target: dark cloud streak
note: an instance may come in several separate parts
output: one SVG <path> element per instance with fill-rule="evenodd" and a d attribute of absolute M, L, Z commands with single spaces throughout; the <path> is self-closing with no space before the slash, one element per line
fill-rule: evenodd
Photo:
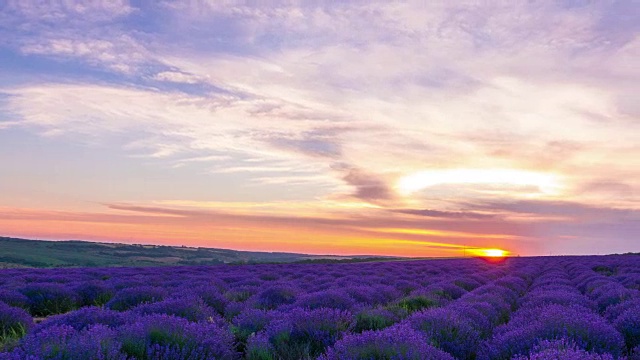
<path fill-rule="evenodd" d="M 487 214 L 475 212 L 469 212 L 463 211 L 457 212 L 447 211 L 443 211 L 428 209 L 397 209 L 393 212 L 428 217 L 442 218 L 461 219 L 489 219 L 494 218 L 497 216 L 493 214 Z"/>
<path fill-rule="evenodd" d="M 391 200 L 395 197 L 392 191 L 384 180 L 379 178 L 375 175 L 357 168 L 346 169 L 346 170 L 342 179 L 347 183 L 355 188 L 355 190 L 352 196 L 361 200 L 374 202 Z"/>

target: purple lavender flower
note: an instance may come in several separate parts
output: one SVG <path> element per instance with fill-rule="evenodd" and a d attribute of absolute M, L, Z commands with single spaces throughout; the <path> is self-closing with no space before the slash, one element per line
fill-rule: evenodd
<path fill-rule="evenodd" d="M 431 285 L 426 288 L 427 292 L 435 296 L 437 296 L 447 300 L 454 300 L 459 298 L 464 295 L 467 291 L 456 285 L 450 282 L 446 281 L 442 281 L 438 283 Z"/>
<path fill-rule="evenodd" d="M 534 348 L 533 353 L 529 356 L 519 356 L 512 359 L 514 360 L 614 360 L 614 357 L 610 354 L 605 354 L 591 353 L 578 348 L 575 344 L 562 338 L 561 340 L 543 341 Z"/>
<path fill-rule="evenodd" d="M 527 289 L 528 285 L 526 281 L 522 278 L 517 276 L 511 276 L 507 276 L 496 281 L 495 280 L 495 284 L 501 286 L 511 289 L 519 295 L 524 294 Z"/>
<path fill-rule="evenodd" d="M 205 304 L 203 300 L 195 295 L 186 296 L 166 299 L 158 302 L 139 305 L 131 310 L 132 314 L 148 315 L 151 314 L 164 314 L 177 316 L 194 322 L 203 321 L 222 321 L 222 319 L 215 310 Z"/>
<path fill-rule="evenodd" d="M 355 301 L 370 305 L 380 305 L 385 304 L 395 299 L 401 295 L 398 290 L 392 286 L 386 285 L 372 285 L 368 284 L 366 285 L 349 286 L 344 289 Z"/>
<path fill-rule="evenodd" d="M 88 282 L 85 282 L 78 285 L 74 288 L 75 291 L 80 298 L 83 306 L 103 306 L 113 297 L 115 292 L 113 288 L 99 281 L 92 281 Z"/>
<path fill-rule="evenodd" d="M 65 314 L 52 316 L 48 318 L 43 322 L 38 325 L 38 329 L 42 329 L 55 326 L 61 326 L 63 325 L 72 327 L 77 330 L 81 330 L 93 325 L 99 324 L 110 327 L 116 328 L 126 323 L 130 315 L 113 310 L 96 307 L 85 307 Z"/>
<path fill-rule="evenodd" d="M 407 319 L 413 328 L 423 333 L 430 344 L 442 349 L 460 359 L 473 359 L 477 348 L 480 342 L 480 336 L 479 331 L 475 330 L 470 322 L 463 318 L 454 309 L 444 308 L 435 308 L 416 313 Z"/>
<path fill-rule="evenodd" d="M 369 309 L 364 309 L 355 315 L 355 322 L 353 331 L 359 333 L 368 330 L 380 330 L 388 327 L 400 321 L 401 316 L 387 309 L 381 308 L 367 308 Z"/>
<path fill-rule="evenodd" d="M 544 307 L 528 309 L 524 311 L 518 311 L 507 325 L 501 328 L 497 329 L 493 339 L 483 344 L 478 355 L 478 359 L 509 359 L 515 355 L 526 355 L 539 341 L 564 338 L 573 342 L 582 349 L 599 353 L 610 353 L 617 357 L 621 354 L 624 343 L 622 336 L 614 327 L 597 314 L 578 306 L 567 307 L 558 305 L 550 305 Z"/>
<path fill-rule="evenodd" d="M 589 309 L 596 309 L 595 305 L 577 291 L 571 291 L 556 289 L 551 290 L 543 289 L 537 289 L 527 294 L 526 298 L 522 301 L 520 306 L 521 308 L 536 307 L 554 304 L 567 306 L 574 305 L 579 305 Z"/>
<path fill-rule="evenodd" d="M 79 332 L 71 326 L 63 325 L 47 327 L 25 337 L 16 351 L 24 356 L 32 356 L 38 359 L 53 359 L 76 360 L 90 359 L 103 360 L 127 360 L 126 355 L 120 352 L 121 345 L 116 339 L 116 334 L 114 330 L 103 325 L 93 325 Z"/>
<path fill-rule="evenodd" d="M 15 307 L 19 307 L 25 309 L 29 309 L 29 299 L 21 293 L 17 291 L 13 290 L 5 289 L 0 289 L 0 302 L 3 302 L 8 305 Z"/>
<path fill-rule="evenodd" d="M 483 283 L 471 277 L 460 277 L 453 281 L 453 284 L 461 288 L 466 291 L 471 291 L 483 285 Z"/>
<path fill-rule="evenodd" d="M 250 337 L 246 348 L 245 355 L 247 360 L 277 360 L 277 352 L 276 347 L 272 344 L 268 335 L 264 332 L 261 332 L 253 336 Z M 305 352 L 302 348 L 299 355 L 304 356 Z"/>
<path fill-rule="evenodd" d="M 207 286 L 199 286 L 191 289 L 187 289 L 186 292 L 194 294 L 198 296 L 209 306 L 215 310 L 218 314 L 223 315 L 225 314 L 225 309 L 229 302 L 222 294 L 220 287 L 221 285 L 216 286 L 211 285 Z"/>
<path fill-rule="evenodd" d="M 498 285 L 494 283 L 492 283 L 479 287 L 472 291 L 464 295 L 462 298 L 472 298 L 476 297 L 489 296 L 500 299 L 500 303 L 505 303 L 511 306 L 515 305 L 518 301 L 519 297 L 518 293 L 510 288 L 505 286 Z"/>
<path fill-rule="evenodd" d="M 291 304 L 294 302 L 299 291 L 292 286 L 279 284 L 281 285 L 273 285 L 262 291 L 256 296 L 255 302 L 255 306 L 262 309 L 274 309 L 282 305 Z"/>
<path fill-rule="evenodd" d="M 626 287 L 630 289 L 633 289 L 640 290 L 640 272 L 634 272 L 632 273 L 623 273 L 616 277 L 616 280 Z"/>
<path fill-rule="evenodd" d="M 491 322 L 492 325 L 495 325 L 506 322 L 512 309 L 512 306 L 498 294 L 482 293 L 469 293 L 459 300 L 468 303 L 479 303 L 488 304 L 490 307 L 482 306 L 478 306 L 478 310 L 482 311 Z"/>
<path fill-rule="evenodd" d="M 12 340 L 18 339 L 25 335 L 28 330 L 32 327 L 33 321 L 31 317 L 24 309 L 10 306 L 0 301 L 0 344 Z"/>
<path fill-rule="evenodd" d="M 624 336 L 625 342 L 629 351 L 635 347 L 640 346 L 640 307 L 632 308 L 634 307 L 628 309 L 616 318 L 614 325 L 619 332 Z"/>
<path fill-rule="evenodd" d="M 394 284 L 397 290 L 406 295 L 410 293 L 414 290 L 419 288 L 420 284 L 414 281 L 406 280 L 397 280 Z"/>
<path fill-rule="evenodd" d="M 487 336 L 491 331 L 494 325 L 495 321 L 490 317 L 494 310 L 493 306 L 484 302 L 470 302 L 460 301 L 454 303 L 449 306 L 449 309 L 459 314 L 459 316 L 463 318 L 470 323 L 472 327 L 480 333 L 481 337 Z"/>
<path fill-rule="evenodd" d="M 294 308 L 275 321 L 271 322 L 262 333 L 248 339 L 247 354 L 253 354 L 249 359 L 276 359 L 295 360 L 318 356 L 329 346 L 333 345 L 343 334 L 351 328 L 351 313 L 335 309 L 322 308 L 313 310 Z"/>
<path fill-rule="evenodd" d="M 442 305 L 443 300 L 437 296 L 429 292 L 428 293 L 422 292 L 418 292 L 418 293 L 407 296 L 400 299 L 394 304 L 388 308 L 396 307 L 403 310 L 408 314 L 410 314 L 422 310 Z"/>
<path fill-rule="evenodd" d="M 141 286 L 132 288 L 119 290 L 116 294 L 106 305 L 109 309 L 121 311 L 128 310 L 140 304 L 157 302 L 163 299 L 167 296 L 167 291 L 159 287 L 147 286 Z"/>
<path fill-rule="evenodd" d="M 23 351 L 19 349 L 16 349 L 10 352 L 0 352 L 0 360 L 42 360 L 32 355 L 28 355 L 23 353 Z"/>
<path fill-rule="evenodd" d="M 245 303 L 241 302 L 229 302 L 225 308 L 225 313 L 224 311 L 223 317 L 228 320 L 232 319 L 240 314 L 241 314 L 248 309 L 254 308 Z"/>
<path fill-rule="evenodd" d="M 314 309 L 325 308 L 330 308 L 344 310 L 352 309 L 350 308 L 356 303 L 345 291 L 332 289 L 329 290 L 306 294 L 299 297 L 294 306 L 302 308 Z"/>
<path fill-rule="evenodd" d="M 636 299 L 631 299 L 612 306 L 608 307 L 604 314 L 609 321 L 614 321 L 621 315 L 628 310 L 633 308 L 636 311 L 640 312 L 640 298 L 634 298 Z"/>
<path fill-rule="evenodd" d="M 227 300 L 234 302 L 244 302 L 248 300 L 252 296 L 258 292 L 259 288 L 256 286 L 248 286 L 240 286 L 234 287 L 228 290 L 224 295 Z"/>
<path fill-rule="evenodd" d="M 278 314 L 275 312 L 256 309 L 250 309 L 233 318 L 231 328 L 232 331 L 240 343 L 245 344 L 249 337 L 264 329 Z"/>
<path fill-rule="evenodd" d="M 182 318 L 161 314 L 155 314 L 137 318 L 135 322 L 121 327 L 118 331 L 117 338 L 122 344 L 122 352 L 136 359 L 143 360 L 157 359 L 156 354 L 164 354 L 163 360 L 174 360 L 189 359 L 194 360 L 217 359 L 234 359 L 238 356 L 234 349 L 233 336 L 228 330 L 215 323 L 204 322 L 194 323 Z"/>
<path fill-rule="evenodd" d="M 52 283 L 40 283 L 36 284 L 30 284 L 20 290 L 29 300 L 30 313 L 35 316 L 46 316 L 65 313 L 78 307 L 80 301 L 78 296 L 70 289 L 64 285 Z"/>
<path fill-rule="evenodd" d="M 612 283 L 603 286 L 599 288 L 593 290 L 590 295 L 596 302 L 601 312 L 605 310 L 609 307 L 620 303 L 626 300 L 634 298 L 634 296 L 638 296 L 638 292 L 633 290 L 628 289 L 624 287 L 618 283 Z"/>
<path fill-rule="evenodd" d="M 368 359 L 391 360 L 453 360 L 452 356 L 434 347 L 429 345 L 423 335 L 404 324 L 395 326 L 379 331 L 368 331 L 355 335 L 347 335 L 336 343 L 333 347 L 328 349 L 326 353 L 319 358 L 319 360 L 355 360 Z"/>

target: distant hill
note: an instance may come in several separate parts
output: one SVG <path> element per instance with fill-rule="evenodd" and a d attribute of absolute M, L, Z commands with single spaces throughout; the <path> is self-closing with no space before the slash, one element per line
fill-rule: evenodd
<path fill-rule="evenodd" d="M 140 245 L 90 242 L 86 241 L 47 241 L 0 237 L 0 268 L 33 267 L 39 268 L 56 267 L 88 267 L 198 265 L 265 263 L 321 262 L 351 262 L 388 260 L 395 259 L 390 257 L 364 256 L 356 256 L 310 255 L 293 253 L 237 251 L 225 249 L 151 245 Z"/>

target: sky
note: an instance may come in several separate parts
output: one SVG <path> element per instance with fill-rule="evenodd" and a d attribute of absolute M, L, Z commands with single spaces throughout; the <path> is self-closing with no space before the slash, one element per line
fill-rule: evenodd
<path fill-rule="evenodd" d="M 637 1 L 431 1 L 298 1 L 168 0 L 0 0 L 0 235 L 42 239 L 73 239 L 329 254 L 369 254 L 407 256 L 460 256 L 472 248 L 499 248 L 516 255 L 602 254 L 640 251 L 640 5 Z"/>

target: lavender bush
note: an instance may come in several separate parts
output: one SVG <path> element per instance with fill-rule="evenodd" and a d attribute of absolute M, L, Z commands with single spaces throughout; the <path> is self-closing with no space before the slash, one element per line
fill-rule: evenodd
<path fill-rule="evenodd" d="M 318 359 L 323 360 L 360 360 L 365 359 L 388 360 L 454 360 L 452 356 L 428 344 L 425 338 L 420 333 L 405 325 L 397 325 L 381 331 L 367 331 L 361 334 L 355 335 L 348 335 L 339 341 L 322 356 Z"/>
<path fill-rule="evenodd" d="M 315 310 L 303 309 L 295 309 L 282 315 L 282 317 L 269 324 L 264 331 L 248 341 L 247 352 L 252 359 L 263 359 L 267 358 L 282 359 L 303 359 L 317 357 L 329 346 L 333 345 L 346 331 L 350 330 L 352 318 L 350 313 L 335 309 L 321 308 Z"/>
<path fill-rule="evenodd" d="M 66 286 L 54 283 L 38 283 L 36 284 L 31 284 L 21 289 L 21 291 L 29 300 L 29 308 L 32 315 L 37 316 L 47 316 L 57 314 L 61 314 L 77 308 L 80 304 L 80 299 L 76 293 Z"/>
<path fill-rule="evenodd" d="M 10 306 L 0 301 L 0 346 L 12 340 L 18 339 L 25 335 L 28 329 L 32 327 L 32 318 L 23 309 Z"/>
<path fill-rule="evenodd" d="M 480 340 L 480 332 L 474 328 L 471 323 L 454 310 L 446 308 L 438 308 L 423 311 L 411 316 L 408 321 L 413 328 L 423 333 L 428 342 L 432 345 L 442 349 L 460 359 L 471 359 L 475 358 L 475 352 Z"/>
<path fill-rule="evenodd" d="M 121 311 L 128 310 L 141 304 L 157 302 L 165 298 L 168 294 L 168 292 L 162 288 L 150 286 L 138 286 L 140 287 L 129 288 L 120 290 L 106 305 L 110 309 Z"/>
<path fill-rule="evenodd" d="M 122 344 L 122 352 L 135 359 L 142 360 L 154 359 L 175 360 L 187 359 L 194 360 L 219 359 L 235 359 L 236 355 L 233 343 L 233 336 L 228 330 L 216 324 L 207 322 L 194 323 L 182 318 L 161 314 L 142 316 L 134 322 L 121 327 L 118 332 L 117 338 Z"/>
<path fill-rule="evenodd" d="M 601 354 L 588 352 L 579 348 L 573 343 L 562 338 L 561 340 L 543 341 L 535 347 L 533 353 L 529 356 L 518 356 L 513 359 L 515 360 L 614 360 L 614 357 L 610 354 Z"/>

